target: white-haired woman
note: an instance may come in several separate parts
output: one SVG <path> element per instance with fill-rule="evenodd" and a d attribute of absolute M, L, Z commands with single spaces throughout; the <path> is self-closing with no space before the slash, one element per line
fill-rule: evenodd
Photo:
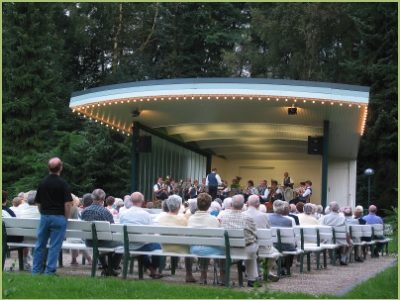
<path fill-rule="evenodd" d="M 186 218 L 179 214 L 182 202 L 182 198 L 176 195 L 170 195 L 165 201 L 169 211 L 165 214 L 159 216 L 158 220 L 158 224 L 164 226 L 180 226 L 187 227 L 188 222 Z M 163 252 L 169 252 L 186 254 L 190 253 L 188 245 L 168 244 L 161 244 Z M 193 259 L 189 258 L 185 258 L 186 279 L 184 280 L 187 282 L 197 282 L 192 273 L 192 267 Z"/>

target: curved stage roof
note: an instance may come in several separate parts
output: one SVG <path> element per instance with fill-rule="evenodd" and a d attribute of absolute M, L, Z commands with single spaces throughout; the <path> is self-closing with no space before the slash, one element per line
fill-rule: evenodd
<path fill-rule="evenodd" d="M 211 149 L 215 154 L 231 159 L 249 158 L 254 159 L 307 159 L 308 136 L 323 136 L 323 120 L 330 121 L 329 136 L 329 156 L 353 159 L 357 157 L 359 141 L 364 129 L 369 99 L 369 87 L 302 81 L 242 78 L 197 78 L 195 79 L 182 79 L 147 81 L 119 84 L 90 89 L 72 93 L 70 107 L 76 113 L 92 119 L 101 124 L 130 135 L 132 121 L 138 121 L 151 128 L 165 128 L 168 135 L 180 135 L 185 142 L 196 142 L 201 149 Z M 294 105 L 297 109 L 297 115 L 288 115 L 288 109 Z M 138 108 L 141 112 L 139 117 L 133 118 L 130 112 Z"/>

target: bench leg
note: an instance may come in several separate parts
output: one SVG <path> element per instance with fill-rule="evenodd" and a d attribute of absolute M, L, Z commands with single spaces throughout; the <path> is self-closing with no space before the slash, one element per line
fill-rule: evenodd
<path fill-rule="evenodd" d="M 130 259 L 129 257 L 129 274 L 132 275 L 133 275 L 134 263 L 134 261 L 135 257 L 131 257 Z M 139 260 L 139 257 L 137 257 L 139 263 L 140 258 Z"/>
<path fill-rule="evenodd" d="M 291 267 L 290 262 L 289 256 L 287 256 L 285 261 L 287 273 L 287 276 L 290 276 L 291 275 L 290 268 Z M 297 259 L 295 258 L 297 257 L 293 256 L 293 260 Z"/>
<path fill-rule="evenodd" d="M 321 252 L 319 251 L 317 251 L 315 252 L 316 256 L 317 266 L 317 270 L 321 269 L 320 268 L 320 256 Z"/>
<path fill-rule="evenodd" d="M 243 285 L 243 275 L 242 268 L 243 262 L 242 260 L 237 262 L 237 267 L 238 275 L 239 287 L 242 287 Z"/>
<path fill-rule="evenodd" d="M 160 259 L 159 273 L 161 274 L 163 270 L 164 268 L 165 270 L 166 259 L 165 255 L 164 257 L 163 255 Z"/>
<path fill-rule="evenodd" d="M 311 270 L 311 253 L 309 252 L 305 255 L 307 255 L 307 271 L 310 272 Z"/>
<path fill-rule="evenodd" d="M 128 266 L 130 259 L 135 259 L 132 257 L 133 258 L 129 257 L 128 257 L 124 255 L 123 265 L 123 269 L 122 271 L 123 275 L 123 279 L 126 279 L 127 276 Z M 92 263 L 93 265 L 93 262 Z"/>
<path fill-rule="evenodd" d="M 19 270 L 22 271 L 23 271 L 24 267 L 23 269 L 23 248 L 18 248 L 18 254 L 19 266 Z"/>
<path fill-rule="evenodd" d="M 138 269 L 139 279 L 143 279 L 143 257 L 141 254 L 138 258 Z"/>
<path fill-rule="evenodd" d="M 303 273 L 303 269 L 304 257 L 304 253 L 301 253 L 300 256 L 300 273 L 302 274 Z"/>
<path fill-rule="evenodd" d="M 95 251 L 93 251 L 92 264 L 91 273 L 91 277 L 94 278 L 96 273 L 96 269 L 98 262 L 98 251 L 93 250 Z"/>
<path fill-rule="evenodd" d="M 281 277 L 281 264 L 282 260 L 281 256 L 279 256 L 277 262 L 278 266 L 277 270 L 278 272 L 278 276 Z M 301 262 L 301 272 L 302 270 L 302 260 Z"/>
<path fill-rule="evenodd" d="M 85 260 L 86 260 L 83 254 L 82 257 L 82 265 L 85 265 Z"/>
<path fill-rule="evenodd" d="M 63 251 L 61 248 L 59 255 L 59 260 L 58 258 L 59 266 L 59 267 L 63 267 L 63 252 L 61 251 Z"/>
<path fill-rule="evenodd" d="M 176 268 L 178 259 L 177 257 L 171 257 L 171 274 L 174 275 L 175 275 Z"/>
<path fill-rule="evenodd" d="M 226 260 L 225 277 L 225 287 L 229 287 L 230 274 L 231 260 L 229 256 Z"/>

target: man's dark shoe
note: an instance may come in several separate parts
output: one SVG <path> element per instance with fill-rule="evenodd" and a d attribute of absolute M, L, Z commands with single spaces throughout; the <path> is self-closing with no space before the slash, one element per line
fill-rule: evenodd
<path fill-rule="evenodd" d="M 282 269 L 280 273 L 280 276 L 286 276 L 286 274 L 285 270 Z"/>
<path fill-rule="evenodd" d="M 364 260 L 360 257 L 359 257 L 354 260 L 357 262 L 364 262 Z"/>
<path fill-rule="evenodd" d="M 110 276 L 110 272 L 109 274 L 108 270 L 104 270 L 101 272 L 101 276 L 108 277 Z M 112 274 L 112 276 L 117 277 L 120 273 L 113 271 Z"/>
<path fill-rule="evenodd" d="M 340 265 L 347 265 L 349 264 L 345 261 L 340 260 Z"/>
<path fill-rule="evenodd" d="M 379 251 L 376 249 L 374 249 L 374 255 L 375 257 L 379 257 Z"/>
<path fill-rule="evenodd" d="M 247 285 L 249 287 L 261 287 L 262 285 L 260 282 L 256 281 L 252 281 L 248 280 Z"/>

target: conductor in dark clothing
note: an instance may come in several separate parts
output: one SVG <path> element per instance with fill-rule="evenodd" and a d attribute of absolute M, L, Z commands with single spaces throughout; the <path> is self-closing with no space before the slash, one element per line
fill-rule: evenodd
<path fill-rule="evenodd" d="M 219 175 L 216 173 L 217 169 L 215 168 L 213 168 L 211 173 L 207 175 L 206 182 L 206 186 L 208 186 L 208 192 L 211 196 L 213 201 L 217 198 L 217 194 L 218 186 L 222 184 L 222 181 Z"/>

